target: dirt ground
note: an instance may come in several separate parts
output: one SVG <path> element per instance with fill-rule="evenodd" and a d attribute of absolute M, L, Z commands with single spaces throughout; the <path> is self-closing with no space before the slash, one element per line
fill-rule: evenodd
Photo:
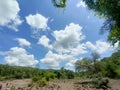
<path fill-rule="evenodd" d="M 8 88 L 13 87 L 15 88 L 12 90 L 120 90 L 120 80 L 116 80 L 110 79 L 109 87 L 110 85 L 111 89 L 97 89 L 93 88 L 88 84 L 84 85 L 76 83 L 78 82 L 82 82 L 86 80 L 79 79 L 81 80 L 77 79 L 67 80 L 68 79 L 62 80 L 58 80 L 50 82 L 48 82 L 46 86 L 42 87 L 38 87 L 36 86 L 32 87 L 28 87 L 28 84 L 32 81 L 29 79 L 24 79 L 20 80 L 14 80 L 0 81 L 0 84 L 2 84 L 2 89 L 0 90 L 11 90 Z M 9 89 L 6 89 L 7 88 Z"/>

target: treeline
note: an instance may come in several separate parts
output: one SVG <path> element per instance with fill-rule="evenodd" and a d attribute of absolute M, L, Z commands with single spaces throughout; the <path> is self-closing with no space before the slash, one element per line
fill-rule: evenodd
<path fill-rule="evenodd" d="M 16 66 L 2 65 L 1 63 L 0 68 L 0 77 L 1 81 L 3 79 L 9 79 L 14 78 L 12 79 L 17 79 L 32 78 L 33 80 L 33 81 L 37 78 L 42 79 L 40 78 L 44 78 L 47 82 L 48 81 L 52 79 L 71 79 L 75 77 L 83 77 L 81 76 L 90 77 L 94 77 L 94 75 L 100 75 L 105 77 L 116 78 L 120 78 L 120 50 L 114 53 L 109 57 L 104 58 L 100 60 L 99 57 L 100 57 L 99 54 L 95 53 L 92 53 L 91 56 L 93 57 L 89 58 L 84 58 L 81 60 L 76 61 L 75 66 L 75 68 L 76 72 L 70 71 L 72 70 L 67 70 L 63 68 L 62 68 L 59 70 L 50 69 L 46 70 L 41 69 L 37 68 L 25 67 Z"/>
<path fill-rule="evenodd" d="M 54 69 L 45 70 L 37 68 L 26 67 L 14 66 L 4 65 L 0 65 L 0 78 L 3 79 L 9 79 L 13 78 L 18 79 L 28 78 L 39 77 L 45 77 L 48 81 L 49 79 L 53 79 L 57 78 L 55 79 L 68 78 L 69 79 L 74 78 L 74 72 L 69 70 L 67 70 L 63 68 L 62 68 L 59 70 L 52 70 Z"/>
<path fill-rule="evenodd" d="M 75 68 L 77 73 L 78 71 L 80 77 L 81 76 L 92 77 L 99 76 L 113 78 L 120 78 L 120 50 L 114 53 L 109 57 L 104 58 L 100 60 L 99 57 L 100 56 L 96 53 L 92 53 L 92 58 L 83 58 L 82 60 L 78 60 L 75 64 Z"/>

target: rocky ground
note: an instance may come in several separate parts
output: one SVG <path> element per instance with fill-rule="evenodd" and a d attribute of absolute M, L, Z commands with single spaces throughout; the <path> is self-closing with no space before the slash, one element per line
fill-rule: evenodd
<path fill-rule="evenodd" d="M 92 87 L 90 83 L 80 83 L 83 82 L 89 82 L 86 80 L 78 79 L 66 80 L 68 79 L 62 80 L 57 80 L 50 82 L 48 82 L 46 86 L 42 87 L 35 86 L 31 87 L 29 87 L 29 85 L 31 81 L 30 79 L 23 79 L 21 80 L 14 80 L 0 81 L 0 84 L 2 84 L 2 89 L 0 90 L 10 90 L 9 88 L 13 87 L 11 88 L 14 90 L 120 90 L 120 80 L 116 80 L 110 79 L 109 82 L 110 80 L 109 86 L 112 88 L 102 89 L 96 89 Z"/>

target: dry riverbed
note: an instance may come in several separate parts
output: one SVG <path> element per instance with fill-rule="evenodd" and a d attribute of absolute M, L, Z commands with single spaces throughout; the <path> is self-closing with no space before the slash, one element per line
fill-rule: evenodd
<path fill-rule="evenodd" d="M 109 86 L 112 88 L 106 89 L 98 89 L 92 88 L 92 85 L 91 87 L 90 83 L 81 84 L 81 82 L 87 82 L 87 80 L 78 79 L 66 80 L 68 79 L 62 80 L 57 80 L 50 82 L 46 83 L 48 84 L 43 87 L 34 86 L 32 87 L 27 86 L 30 84 L 31 80 L 29 79 L 24 79 L 20 80 L 14 80 L 0 81 L 0 84 L 2 84 L 2 90 L 6 90 L 7 87 L 8 89 L 9 90 L 10 87 L 14 87 L 15 89 L 13 90 L 120 90 L 120 80 L 116 80 L 110 79 L 109 82 L 110 80 Z"/>

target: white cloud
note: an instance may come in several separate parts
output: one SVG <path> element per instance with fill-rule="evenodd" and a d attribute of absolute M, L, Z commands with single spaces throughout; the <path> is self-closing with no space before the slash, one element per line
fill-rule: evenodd
<path fill-rule="evenodd" d="M 6 26 L 14 30 L 15 31 L 19 31 L 17 28 L 17 26 L 21 25 L 23 21 L 19 19 L 21 18 L 18 16 L 17 16 L 12 23 L 11 23 Z"/>
<path fill-rule="evenodd" d="M 40 38 L 39 39 L 38 44 L 43 45 L 43 46 L 48 48 L 51 49 L 52 47 L 52 45 L 49 45 L 50 41 L 49 38 L 48 38 L 44 35 Z"/>
<path fill-rule="evenodd" d="M 79 7 L 77 8 L 81 7 L 85 8 L 86 6 L 85 2 L 81 0 L 76 4 L 76 7 Z"/>
<path fill-rule="evenodd" d="M 64 28 L 66 29 L 60 30 L 55 30 L 52 35 L 53 35 L 53 37 L 55 40 L 50 43 L 50 42 L 49 38 L 45 36 L 45 35 L 40 38 L 38 42 L 38 44 L 40 44 L 49 49 L 50 50 L 42 60 L 41 58 L 41 62 L 45 64 L 49 67 L 55 68 L 55 67 L 59 66 L 59 64 L 63 61 L 69 61 L 73 60 L 72 61 L 77 59 L 78 56 L 82 54 L 87 53 L 85 45 L 80 43 L 84 38 L 85 40 L 85 37 L 82 32 L 82 30 L 81 32 L 82 28 L 79 24 L 71 23 Z"/>
<path fill-rule="evenodd" d="M 96 46 L 91 43 L 92 42 L 87 41 L 86 43 L 86 47 L 91 48 L 89 49 L 96 50 L 97 49 Z"/>
<path fill-rule="evenodd" d="M 25 46 L 30 47 L 31 45 L 31 43 L 25 39 L 23 38 L 18 38 L 15 40 L 17 40 L 20 46 Z"/>
<path fill-rule="evenodd" d="M 70 24 L 66 26 L 64 30 L 57 30 L 59 31 L 55 30 L 53 33 L 53 37 L 55 38 L 55 42 L 54 40 L 51 44 L 49 38 L 44 35 L 40 38 L 39 39 L 38 44 L 44 45 L 42 46 L 49 48 L 47 49 L 52 49 L 56 51 L 58 53 L 68 53 L 73 55 L 77 55 L 86 53 L 86 49 L 85 51 L 86 47 L 85 49 L 84 44 L 81 44 L 80 41 L 81 41 L 86 38 L 85 37 L 84 34 L 83 36 L 81 29 L 82 31 L 82 27 L 78 24 L 70 23 Z"/>
<path fill-rule="evenodd" d="M 67 60 L 68 61 L 73 59 L 74 57 L 71 56 L 66 54 L 61 54 L 63 55 L 55 53 L 54 53 L 51 51 L 50 51 L 46 54 L 45 58 L 41 59 L 41 62 L 45 64 L 49 67 L 54 68 L 58 66 L 59 66 L 59 64 L 63 61 Z"/>
<path fill-rule="evenodd" d="M 75 70 L 74 67 L 74 65 L 77 60 L 76 58 L 76 60 L 72 60 L 66 63 L 65 65 L 65 69 Z"/>
<path fill-rule="evenodd" d="M 34 55 L 31 54 L 31 55 L 27 53 L 27 51 L 23 48 L 18 47 L 14 47 L 10 49 L 10 51 L 4 53 L 6 54 L 4 60 L 5 58 L 5 63 L 10 65 L 21 66 L 25 66 L 34 67 L 39 63 L 38 60 L 35 60 Z"/>
<path fill-rule="evenodd" d="M 81 29 L 82 31 L 82 27 L 78 24 L 71 23 L 67 26 L 66 26 L 64 30 L 54 31 L 53 35 L 56 41 L 55 41 L 53 45 L 54 49 L 56 49 L 56 51 L 61 52 L 74 53 L 70 51 L 75 51 L 75 48 L 79 48 L 77 47 L 81 46 L 80 41 L 81 41 L 86 38 L 85 37 L 84 34 L 83 36 Z M 83 47 L 80 49 L 85 49 Z"/>
<path fill-rule="evenodd" d="M 114 47 L 112 46 L 108 43 L 104 41 L 99 40 L 95 42 L 97 43 L 94 45 L 90 42 L 88 42 L 90 41 L 86 42 L 86 47 L 87 47 L 92 50 L 98 52 L 100 54 L 106 53 L 106 52 L 114 50 L 118 47 L 116 43 L 116 46 Z"/>
<path fill-rule="evenodd" d="M 84 44 L 79 44 L 77 47 L 73 48 L 70 49 L 71 55 L 75 56 L 87 53 L 87 52 L 86 48 Z"/>
<path fill-rule="evenodd" d="M 29 25 L 34 29 L 36 29 L 32 32 L 35 33 L 36 33 L 40 30 L 44 30 L 48 28 L 47 24 L 48 22 L 48 18 L 47 18 L 44 16 L 40 14 L 31 15 L 31 14 L 27 16 L 26 17 L 26 21 L 28 25 Z"/>
<path fill-rule="evenodd" d="M 71 23 L 70 24 L 66 26 L 63 30 L 57 30 L 53 31 L 52 35 L 54 39 L 54 40 L 50 42 L 50 40 L 47 36 L 43 35 L 43 36 L 39 38 L 38 44 L 40 44 L 47 48 L 48 48 L 49 52 L 45 55 L 45 57 L 41 59 L 41 63 L 46 64 L 48 67 L 55 68 L 59 67 L 60 63 L 66 61 L 65 67 L 66 69 L 70 69 L 73 70 L 74 68 L 74 64 L 76 60 L 78 60 L 81 54 L 85 54 L 92 50 L 93 51 L 95 51 L 99 53 L 99 54 L 103 54 L 107 52 L 112 51 L 116 48 L 118 44 L 115 45 L 115 47 L 113 47 L 108 43 L 104 41 L 100 40 L 96 41 L 95 45 L 92 43 L 88 41 L 89 42 L 82 43 L 82 39 L 83 40 L 85 39 L 85 35 L 82 32 L 82 28 L 79 24 Z"/>
<path fill-rule="evenodd" d="M 66 26 L 64 30 L 54 31 L 53 36 L 54 36 L 56 40 L 56 44 L 57 43 L 63 47 L 64 48 L 70 48 L 68 47 L 77 43 L 80 43 L 78 42 L 84 38 L 84 36 L 83 36 L 81 31 L 82 27 L 78 25 L 80 24 L 78 24 L 70 23 L 68 26 Z"/>
<path fill-rule="evenodd" d="M 18 14 L 20 10 L 19 5 L 17 1 L 18 0 L 0 0 L 0 26 L 6 26 L 16 31 L 18 31 L 17 26 L 21 24 L 23 22 L 20 20 L 20 16 Z"/>

